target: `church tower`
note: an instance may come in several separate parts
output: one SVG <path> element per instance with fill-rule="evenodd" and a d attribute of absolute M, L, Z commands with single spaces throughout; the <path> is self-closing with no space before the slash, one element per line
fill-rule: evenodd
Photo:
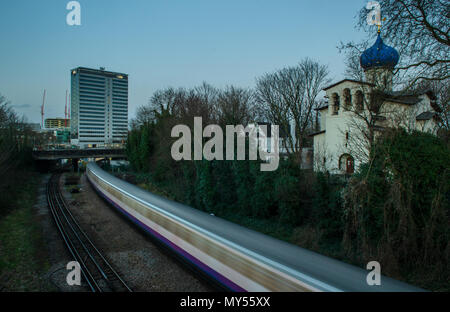
<path fill-rule="evenodd" d="M 375 84 L 380 89 L 384 91 L 392 91 L 393 85 L 393 71 L 399 60 L 399 54 L 395 49 L 383 43 L 379 28 L 377 40 L 374 45 L 362 53 L 360 59 L 360 63 L 365 72 L 366 81 Z"/>

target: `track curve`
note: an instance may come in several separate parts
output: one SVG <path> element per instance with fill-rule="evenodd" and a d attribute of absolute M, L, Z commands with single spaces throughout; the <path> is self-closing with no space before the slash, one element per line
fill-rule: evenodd
<path fill-rule="evenodd" d="M 58 230 L 62 237 L 65 244 L 73 258 L 80 265 L 81 273 L 90 290 L 94 292 L 131 292 L 130 288 L 121 277 L 82 229 L 70 211 L 66 202 L 59 189 L 59 184 L 60 174 L 54 174 L 50 179 L 47 185 L 47 199 L 50 210 Z"/>

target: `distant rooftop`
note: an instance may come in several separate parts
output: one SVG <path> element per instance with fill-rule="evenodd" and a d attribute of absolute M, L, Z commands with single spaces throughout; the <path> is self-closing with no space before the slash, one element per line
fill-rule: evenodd
<path fill-rule="evenodd" d="M 123 76 L 123 79 L 128 79 L 128 74 L 123 73 L 119 72 L 106 71 L 103 66 L 102 68 L 96 69 L 84 67 L 76 67 L 78 68 L 71 69 L 71 73 L 73 74 L 77 72 L 83 72 L 88 73 L 90 72 L 96 74 L 100 74 L 108 77 L 112 77 Z"/>
<path fill-rule="evenodd" d="M 325 91 L 331 88 L 344 82 L 351 82 L 359 84 L 363 84 L 371 86 L 374 86 L 374 84 L 368 82 L 362 81 L 351 79 L 343 79 L 324 88 L 322 89 Z"/>
<path fill-rule="evenodd" d="M 423 112 L 417 116 L 416 119 L 417 120 L 429 120 L 433 118 L 436 114 L 433 112 Z"/>

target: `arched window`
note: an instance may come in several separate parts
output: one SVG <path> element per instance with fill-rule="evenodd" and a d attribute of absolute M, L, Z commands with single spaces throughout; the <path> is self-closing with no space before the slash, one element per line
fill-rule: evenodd
<path fill-rule="evenodd" d="M 342 154 L 339 159 L 339 170 L 346 174 L 353 174 L 354 172 L 354 160 L 352 156 L 348 154 Z"/>
<path fill-rule="evenodd" d="M 338 94 L 337 93 L 333 93 L 332 99 L 333 101 L 333 112 L 332 110 L 333 115 L 337 115 L 339 111 L 340 103 L 340 99 Z"/>
<path fill-rule="evenodd" d="M 344 100 L 344 109 L 346 110 L 350 110 L 352 106 L 352 98 L 351 94 L 350 89 L 346 88 L 343 92 Z"/>
<path fill-rule="evenodd" d="M 356 109 L 359 113 L 360 112 L 364 109 L 364 96 L 362 91 L 358 90 L 356 93 Z"/>

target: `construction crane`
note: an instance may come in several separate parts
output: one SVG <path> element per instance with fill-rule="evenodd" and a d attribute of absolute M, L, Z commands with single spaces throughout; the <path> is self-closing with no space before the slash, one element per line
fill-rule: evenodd
<path fill-rule="evenodd" d="M 44 128 L 44 107 L 46 92 L 45 88 L 44 90 L 42 103 L 41 110 L 41 120 L 42 118 L 41 124 L 43 130 Z"/>
<path fill-rule="evenodd" d="M 65 109 L 64 125 L 65 128 L 67 128 L 67 108 L 68 94 L 68 90 L 66 90 L 66 94 Z"/>
<path fill-rule="evenodd" d="M 70 92 L 68 95 L 68 115 L 67 119 L 70 120 L 70 113 L 71 105 L 71 101 Z"/>

